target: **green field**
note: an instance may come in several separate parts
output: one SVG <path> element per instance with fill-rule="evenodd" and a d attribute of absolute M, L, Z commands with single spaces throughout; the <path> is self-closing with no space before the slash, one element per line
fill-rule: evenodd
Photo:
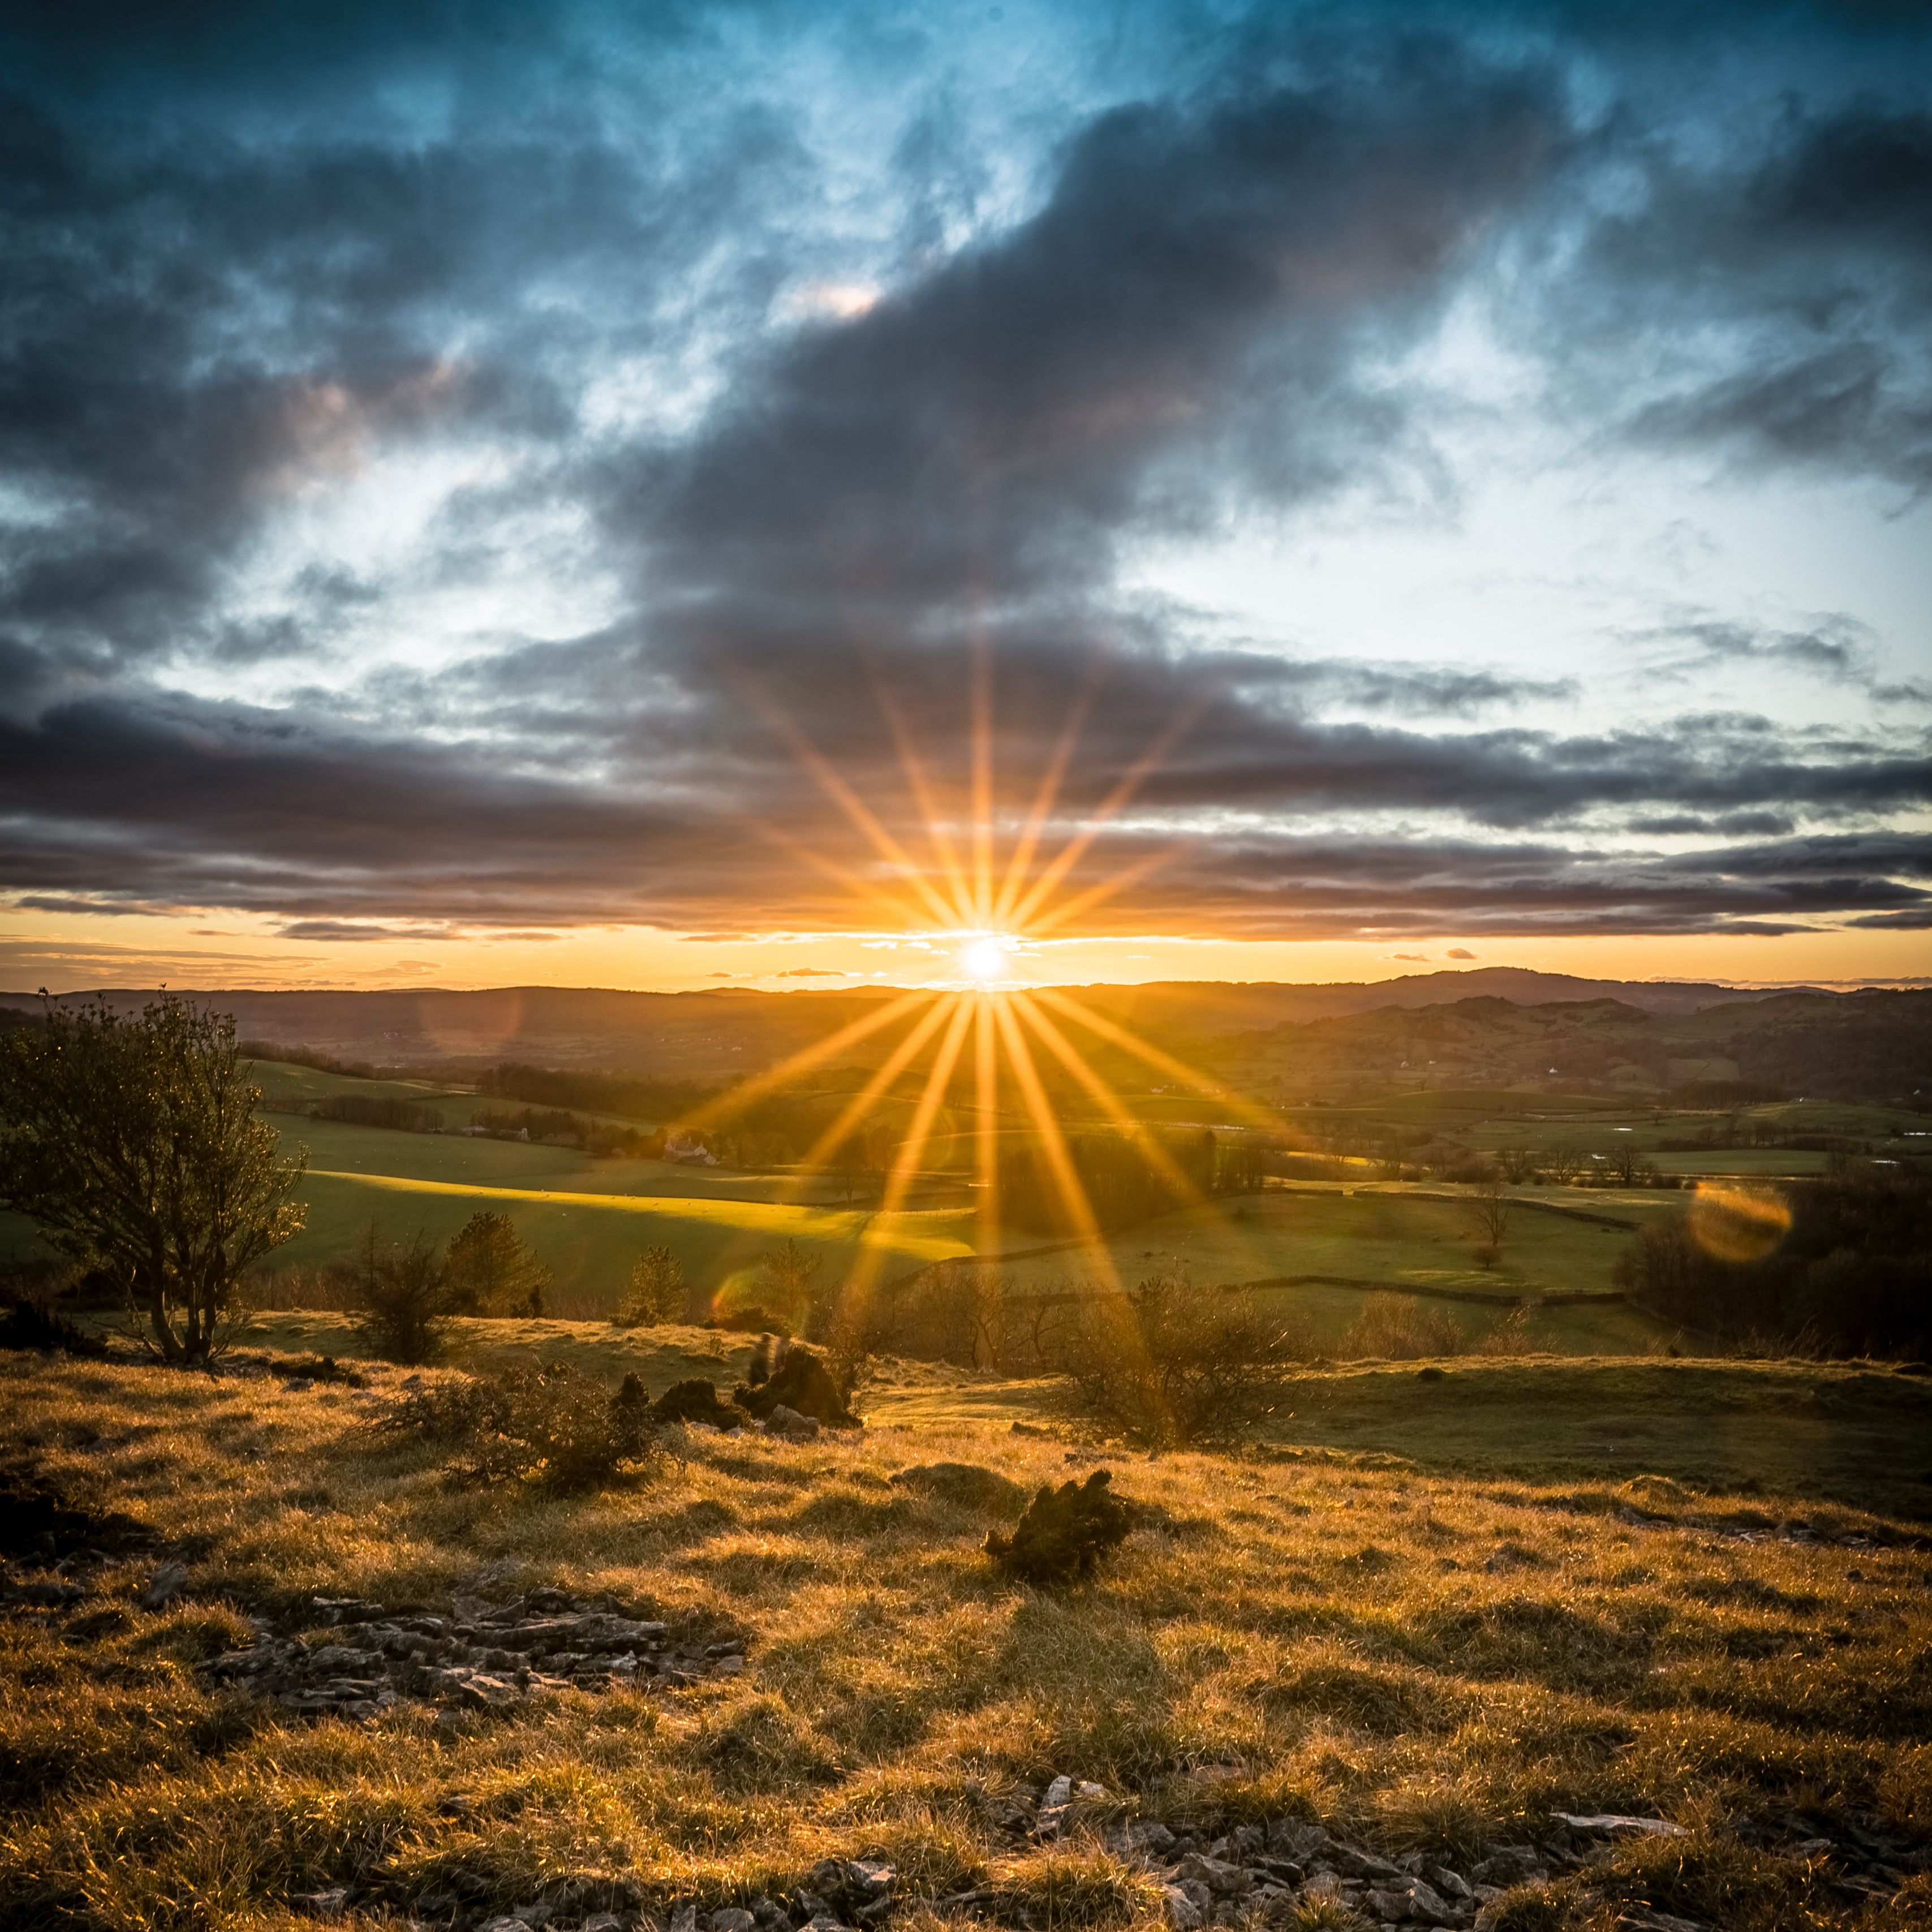
<path fill-rule="evenodd" d="M 1106 1264 L 1125 1285 L 1164 1269 L 1183 1269 L 1203 1286 L 1263 1283 L 1266 1306 L 1310 1328 L 1320 1346 L 1331 1347 L 1359 1313 L 1367 1294 L 1390 1291 L 1430 1295 L 1472 1341 L 1493 1327 L 1512 1298 L 1546 1302 L 1531 1312 L 1529 1346 L 1568 1354 L 1628 1353 L 1662 1345 L 1670 1331 L 1618 1303 L 1558 1306 L 1562 1297 L 1610 1293 L 1615 1259 L 1642 1220 L 1678 1210 L 1682 1198 L 1672 1192 L 1524 1189 L 1496 1266 L 1478 1266 L 1465 1204 L 1441 1190 L 1396 1183 L 1354 1186 L 1312 1184 L 1184 1210 L 1126 1229 L 1106 1244 Z M 1003 1269 L 1022 1292 L 1052 1292 L 1106 1274 L 1094 1251 L 1070 1244 L 1049 1252 L 1023 1254 Z"/>
<path fill-rule="evenodd" d="M 464 1136 L 416 1133 L 302 1118 L 298 1108 L 332 1094 L 352 1093 L 436 1107 L 451 1127 L 466 1121 L 478 1096 L 432 1082 L 365 1080 L 285 1063 L 262 1063 L 256 1076 L 282 1109 L 268 1115 L 288 1147 L 305 1144 L 310 1166 L 298 1193 L 309 1216 L 302 1234 L 272 1257 L 272 1270 L 313 1269 L 340 1258 L 374 1218 L 388 1236 L 446 1240 L 480 1208 L 504 1210 L 552 1273 L 554 1312 L 592 1318 L 611 1312 L 643 1249 L 668 1245 L 682 1263 L 698 1312 L 718 1295 L 746 1295 L 762 1253 L 789 1238 L 821 1262 L 828 1284 L 848 1274 L 862 1246 L 879 1247 L 882 1282 L 970 1252 L 975 1232 L 965 1190 L 951 1182 L 922 1184 L 909 1210 L 886 1217 L 831 1199 L 824 1180 L 802 1190 L 794 1174 L 592 1156 L 573 1148 Z M 1654 1351 L 1672 1339 L 1658 1324 L 1619 1304 L 1565 1301 L 1612 1292 L 1613 1264 L 1638 1225 L 1682 1210 L 1677 1190 L 1524 1186 L 1496 1265 L 1480 1267 L 1467 1201 L 1446 1184 L 1377 1181 L 1366 1162 L 1354 1183 L 1298 1182 L 1139 1223 L 1108 1241 L 1106 1260 L 1067 1246 L 1007 1264 L 1021 1292 L 1052 1292 L 1108 1271 L 1128 1285 L 1158 1270 L 1181 1269 L 1205 1288 L 1260 1283 L 1266 1305 L 1334 1348 L 1373 1292 L 1427 1294 L 1473 1343 L 1493 1328 L 1511 1300 L 1532 1303 L 1525 1341 L 1532 1348 L 1572 1355 Z M 1483 1091 L 1402 1094 L 1333 1116 L 1459 1137 L 1469 1146 L 1612 1145 L 1621 1130 L 1647 1150 L 1659 1139 L 1693 1132 L 1702 1119 L 1580 1098 Z M 1776 1175 L 1822 1168 L 1824 1155 L 1783 1149 L 1717 1149 L 1654 1156 L 1669 1172 Z M 1877 1137 L 1916 1153 L 1919 1139 L 1890 1139 L 1898 1124 L 1882 1108 L 1786 1106 L 1759 1110 L 1778 1126 Z M 0 1259 L 34 1252 L 32 1231 L 16 1217 L 0 1217 Z M 1150 1096 L 1146 1111 L 1200 1114 L 1198 1100 Z M 1039 1237 L 1010 1232 L 1007 1250 L 1038 1247 Z"/>

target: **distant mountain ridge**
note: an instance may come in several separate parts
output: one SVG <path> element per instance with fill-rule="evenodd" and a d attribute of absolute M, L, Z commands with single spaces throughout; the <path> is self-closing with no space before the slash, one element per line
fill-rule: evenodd
<path fill-rule="evenodd" d="M 448 1061 L 482 1065 L 504 1060 L 676 1077 L 717 1078 L 746 1072 L 797 1051 L 898 996 L 899 988 L 767 992 L 736 988 L 670 993 L 602 988 L 530 986 L 476 989 L 270 991 L 209 988 L 192 994 L 232 1014 L 243 1038 L 394 1066 Z M 1500 966 L 1414 975 L 1372 982 L 1172 982 L 1069 988 L 1090 1006 L 1157 1039 L 1184 1036 L 1198 1042 L 1384 1008 L 1418 1008 L 1488 997 L 1529 1006 L 1612 999 L 1658 1016 L 1690 1014 L 1710 1006 L 1767 999 L 1780 990 L 1670 982 L 1610 982 Z M 138 1007 L 152 992 L 118 988 L 104 995 L 118 1006 Z M 38 1009 L 38 994 L 0 992 L 0 1007 Z"/>

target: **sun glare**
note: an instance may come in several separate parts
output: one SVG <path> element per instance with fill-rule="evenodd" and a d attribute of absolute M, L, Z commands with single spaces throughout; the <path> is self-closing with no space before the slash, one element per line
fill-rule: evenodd
<path fill-rule="evenodd" d="M 1001 1152 L 1018 1142 L 1038 1147 L 1068 1222 L 1088 1244 L 1087 1264 L 1100 1286 L 1119 1298 L 1122 1288 L 1058 1117 L 1070 1084 L 1112 1130 L 1132 1138 L 1184 1198 L 1197 1192 L 1124 1094 L 1090 1062 L 1101 1051 L 1119 1078 L 1133 1062 L 1214 1102 L 1218 1116 L 1273 1132 L 1280 1118 L 1156 1046 L 1069 989 L 1033 985 L 1016 974 L 1018 951 L 1084 917 L 1167 855 L 1159 853 L 1081 881 L 1077 871 L 1187 723 L 1172 720 L 1100 801 L 1066 820 L 1060 794 L 1087 712 L 1085 699 L 1074 707 L 1044 768 L 1007 794 L 994 768 L 994 706 L 989 662 L 981 654 L 973 662 L 968 772 L 947 784 L 931 769 L 888 694 L 875 693 L 907 781 L 903 810 L 872 804 L 754 684 L 746 693 L 875 856 L 890 885 L 768 824 L 764 834 L 848 892 L 861 923 L 874 932 L 915 935 L 952 963 L 947 980 L 891 994 L 880 1004 L 685 1115 L 680 1130 L 697 1133 L 739 1114 L 768 1094 L 894 1028 L 898 1041 L 823 1129 L 785 1190 L 793 1198 L 868 1144 L 868 1124 L 889 1123 L 893 1149 L 868 1231 L 838 1295 L 841 1322 L 860 1319 L 890 1251 L 886 1234 L 923 1184 L 936 1142 L 970 1154 L 979 1252 L 998 1252 L 1004 1238 L 999 1202 Z"/>
<path fill-rule="evenodd" d="M 1010 971 L 1010 942 L 1001 935 L 983 934 L 970 938 L 958 954 L 958 962 L 965 977 L 982 986 L 1004 981 Z"/>

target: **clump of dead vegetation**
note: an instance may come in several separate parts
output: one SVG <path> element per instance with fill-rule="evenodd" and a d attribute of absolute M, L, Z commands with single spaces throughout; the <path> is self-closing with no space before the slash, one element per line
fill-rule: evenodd
<path fill-rule="evenodd" d="M 1132 1526 L 1128 1507 L 1110 1492 L 1111 1472 L 1099 1468 L 1082 1481 L 1041 1486 L 1011 1535 L 989 1532 L 984 1547 L 997 1563 L 1013 1576 L 1036 1586 L 1066 1583 L 1092 1574 L 1102 1557 L 1124 1542 Z"/>

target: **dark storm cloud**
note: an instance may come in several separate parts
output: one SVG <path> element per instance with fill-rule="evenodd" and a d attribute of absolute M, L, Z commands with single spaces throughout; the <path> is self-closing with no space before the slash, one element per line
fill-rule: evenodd
<path fill-rule="evenodd" d="M 892 149 L 874 306 L 834 321 L 773 306 L 827 256 L 836 188 L 806 131 L 812 107 L 739 82 L 706 9 L 658 9 L 645 25 L 582 11 L 418 1 L 394 8 L 76 7 L 0 18 L 16 94 L 0 104 L 0 473 L 18 504 L 0 557 L 0 880 L 45 910 L 243 907 L 310 942 L 620 920 L 850 926 L 859 913 L 764 828 L 862 868 L 873 859 L 799 762 L 796 734 L 901 830 L 916 818 L 892 724 L 919 745 L 942 798 L 964 795 L 972 655 L 993 666 L 994 754 L 1010 797 L 1027 798 L 1070 719 L 1080 724 L 1061 808 L 1090 812 L 1156 747 L 1132 803 L 1069 881 L 1180 852 L 1115 904 L 1120 916 L 1260 932 L 1780 930 L 1819 917 L 1915 920 L 1926 850 L 1866 829 L 1927 802 L 1932 746 L 1910 731 L 1796 732 L 1746 715 L 1534 729 L 1496 714 L 1578 702 L 1583 681 L 1430 661 L 1370 664 L 1229 644 L 1208 615 L 1127 595 L 1118 574 L 1129 545 L 1343 498 L 1442 508 L 1456 496 L 1419 379 L 1391 374 L 1483 271 L 1510 260 L 1521 340 L 1554 352 L 1550 381 L 1582 424 L 1645 442 L 1880 476 L 1916 490 L 1932 478 L 1927 118 L 1917 104 L 1841 99 L 1697 148 L 1666 140 L 1642 98 L 1582 112 L 1564 38 L 1651 33 L 1664 16 L 1526 9 L 1534 58 L 1441 8 L 1423 38 L 1390 11 L 1355 32 L 1266 20 L 1138 98 L 1071 114 L 1018 213 L 943 88 L 922 100 Z M 578 513 L 620 610 L 573 639 L 507 640 L 455 664 L 392 653 L 332 698 L 318 674 L 371 627 L 406 627 L 394 583 L 318 556 L 269 597 L 236 589 L 303 494 L 352 477 L 382 451 L 483 446 L 509 456 L 445 504 L 408 569 L 422 584 L 487 582 L 535 508 Z M 1666 638 L 1704 662 L 1777 665 L 1910 703 L 1852 620 L 1785 631 L 1700 615 Z M 259 710 L 171 694 L 153 664 L 191 662 L 198 685 L 310 659 L 316 688 Z M 644 424 L 598 412 L 598 379 L 634 364 L 701 399 Z M 631 134 L 612 134 L 599 49 L 629 59 Z M 1611 169 L 1641 182 L 1628 211 L 1579 217 Z M 1688 855 L 1625 849 L 1661 837 L 1710 842 Z"/>
<path fill-rule="evenodd" d="M 458 138 L 409 143 L 346 135 L 291 143 L 188 131 L 166 140 L 131 130 L 118 118 L 64 123 L 20 96 L 0 99 L 0 470 L 61 512 L 12 532 L 0 570 L 0 616 L 64 644 L 139 656 L 201 638 L 234 657 L 286 650 L 295 640 L 240 635 L 218 617 L 220 568 L 304 484 L 346 478 L 382 447 L 460 432 L 565 446 L 574 439 L 583 362 L 655 341 L 667 299 L 728 230 L 747 240 L 782 206 L 792 157 L 780 126 L 752 111 L 676 153 L 620 152 L 587 131 L 498 123 Z M 326 567 L 302 586 L 296 623 L 323 628 L 340 598 Z M 752 263 L 744 299 L 762 300 L 764 274 Z M 530 302 L 545 290 L 570 291 L 568 301 Z"/>
<path fill-rule="evenodd" d="M 1694 160 L 1658 138 L 1638 151 L 1647 188 L 1635 209 L 1597 220 L 1541 316 L 1574 359 L 1586 345 L 1597 352 L 1569 363 L 1579 382 L 1627 388 L 1632 367 L 1659 369 L 1663 390 L 1625 416 L 1624 431 L 1641 443 L 1729 454 L 1745 462 L 1821 467 L 1898 482 L 1916 493 L 1932 486 L 1932 360 L 1925 352 L 1932 320 L 1932 116 L 1920 101 L 1901 102 L 1874 92 L 1821 108 L 1792 98 L 1768 130 Z"/>
<path fill-rule="evenodd" d="M 770 784 L 759 814 L 740 818 L 713 794 L 667 784 L 657 795 L 592 790 L 566 779 L 503 776 L 475 754 L 338 739 L 234 707 L 184 709 L 164 719 L 96 705 L 69 706 L 32 731 L 0 730 L 0 815 L 34 807 L 31 830 L 14 840 L 14 870 L 38 904 L 118 899 L 126 910 L 223 903 L 292 915 L 284 931 L 300 939 L 425 936 L 423 920 L 478 926 L 640 919 L 707 927 L 734 922 L 748 904 L 778 902 L 799 924 L 844 927 L 882 915 L 798 861 L 794 841 L 803 836 L 843 866 L 877 872 L 883 894 L 894 888 L 861 839 L 836 824 L 794 765 L 787 791 Z M 1145 862 L 1156 868 L 1134 891 L 1136 916 L 1247 934 L 1410 935 L 1460 921 L 1463 931 L 1654 932 L 1784 929 L 1820 915 L 1907 912 L 1927 898 L 1932 837 L 1842 833 L 1676 854 L 1579 850 L 1557 842 L 1360 832 L 1310 838 L 1262 823 L 1226 827 L 1220 800 L 1208 817 L 1163 831 L 1127 820 L 1100 838 L 1068 880 L 1070 890 L 1104 884 Z M 1510 754 L 1526 770 L 1543 760 L 1565 812 L 1582 797 L 1571 748 L 1518 735 Z M 890 752 L 840 769 L 877 809 L 892 812 L 905 784 Z M 1400 800 L 1413 740 L 1386 734 L 1381 776 L 1362 795 Z M 1285 791 L 1306 796 L 1299 766 L 1321 750 L 1322 734 L 1303 726 L 1282 766 Z M 1336 734 L 1342 762 L 1359 784 L 1374 740 L 1354 730 Z M 1461 782 L 1480 790 L 1492 747 L 1472 742 Z M 232 808 L 237 796 L 249 800 L 251 822 L 238 846 Z M 1428 794 L 1447 778 L 1438 749 Z"/>
<path fill-rule="evenodd" d="M 616 496 L 611 514 L 645 524 L 658 569 L 712 598 L 694 641 L 758 622 L 757 593 L 836 598 L 857 609 L 1079 588 L 1103 574 L 1126 528 L 1190 524 L 1238 484 L 1283 499 L 1332 490 L 1399 454 L 1408 426 L 1402 406 L 1356 380 L 1352 355 L 1388 344 L 1442 295 L 1442 271 L 1477 229 L 1549 162 L 1565 134 L 1553 77 L 1534 71 L 1491 71 L 1435 43 L 1398 50 L 1372 78 L 1236 94 L 1201 104 L 1138 104 L 1101 115 L 1069 146 L 1045 207 L 1012 231 L 959 254 L 853 322 L 805 331 L 720 410 L 690 448 Z"/>

